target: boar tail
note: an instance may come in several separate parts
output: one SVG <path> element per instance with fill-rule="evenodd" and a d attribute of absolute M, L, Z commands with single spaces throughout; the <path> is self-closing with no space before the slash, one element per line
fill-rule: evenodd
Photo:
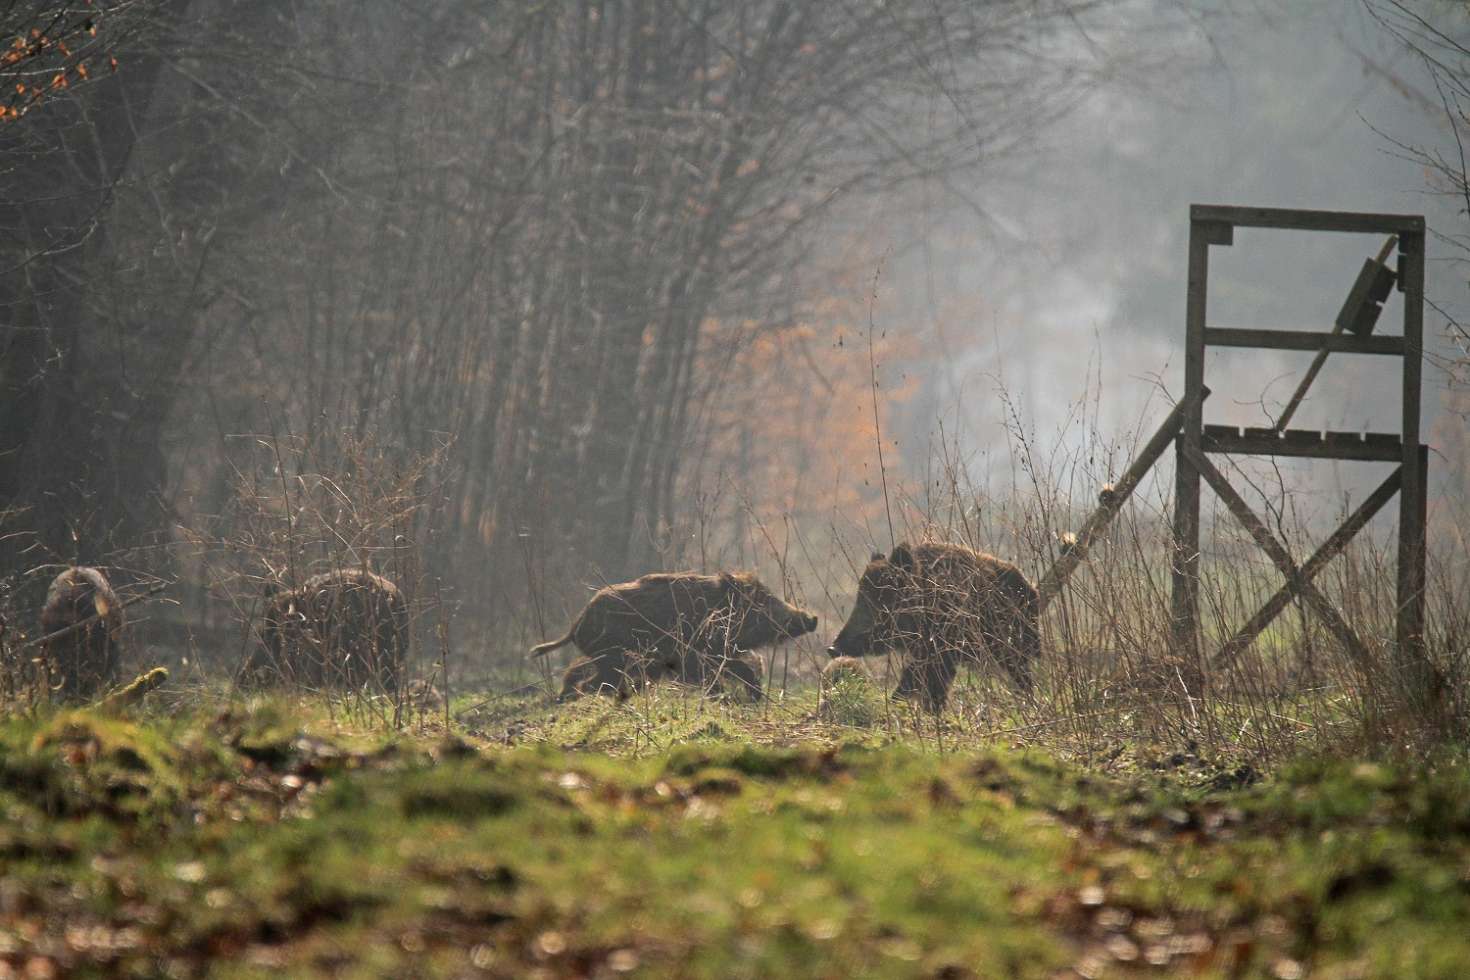
<path fill-rule="evenodd" d="M 559 639 L 543 643 L 532 647 L 529 653 L 529 657 L 538 657 L 543 656 L 549 652 L 565 645 L 571 642 L 573 638 L 572 632 L 570 630 L 566 635 Z"/>

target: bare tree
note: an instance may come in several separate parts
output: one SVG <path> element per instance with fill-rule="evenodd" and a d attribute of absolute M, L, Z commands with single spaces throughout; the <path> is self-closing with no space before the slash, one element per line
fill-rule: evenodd
<path fill-rule="evenodd" d="M 1394 72 L 1375 64 L 1371 68 L 1389 75 L 1397 88 L 1418 105 L 1440 115 L 1447 137 L 1442 145 L 1417 145 L 1403 142 L 1386 130 L 1383 134 L 1399 154 L 1424 170 L 1431 190 L 1457 200 L 1460 215 L 1470 221 L 1470 171 L 1467 167 L 1467 144 L 1470 140 L 1470 20 L 1466 20 L 1464 4 L 1435 0 L 1364 0 L 1366 7 L 1379 24 L 1406 49 L 1423 68 L 1428 87 L 1409 81 L 1403 72 Z M 1434 304 L 1444 317 L 1460 355 L 1455 362 L 1445 364 L 1459 383 L 1470 379 L 1470 328 L 1447 304 Z M 1470 228 L 1432 228 L 1432 233 L 1462 261 L 1470 260 Z"/>
<path fill-rule="evenodd" d="M 408 6 L 329 0 L 307 6 L 160 1 L 147 18 L 154 39 L 121 61 L 118 83 L 65 93 L 42 155 L 7 172 L 7 200 L 66 202 L 0 215 L 32 241 L 55 228 L 81 229 L 53 261 L 28 264 L 24 290 L 0 298 L 14 315 L 5 370 L 6 439 L 0 505 L 29 507 L 45 554 L 136 544 L 174 520 L 224 512 L 236 471 L 277 465 L 240 435 L 270 432 L 315 447 L 306 464 L 325 475 L 351 460 L 331 447 L 373 438 L 387 453 L 447 459 L 424 531 L 431 570 L 485 610 L 521 607 L 529 577 L 575 583 L 623 577 L 657 562 L 657 539 L 679 514 L 684 463 L 713 441 L 714 406 L 749 382 L 735 371 L 752 342 L 790 329 L 815 292 L 806 272 L 818 235 L 839 233 L 842 210 L 922 182 L 958 195 L 956 179 L 1008 154 L 1071 106 L 1097 62 L 1085 28 L 1107 0 L 939 0 L 926 4 L 593 0 L 499 5 L 492 13 L 467 0 Z M 116 113 L 93 105 L 105 93 L 120 103 Z"/>
<path fill-rule="evenodd" d="M 0 59 L 0 79 L 5 85 L 0 121 L 0 314 L 5 324 L 0 377 L 0 508 L 34 533 L 40 556 L 96 557 L 107 541 L 136 538 L 153 519 L 137 508 L 163 469 L 155 435 L 163 414 L 150 400 L 148 360 L 129 360 L 135 337 L 101 298 L 114 257 L 109 216 L 158 73 L 165 18 L 181 2 L 138 0 L 128 3 L 12 5 L 0 13 L 0 29 L 11 43 Z"/>

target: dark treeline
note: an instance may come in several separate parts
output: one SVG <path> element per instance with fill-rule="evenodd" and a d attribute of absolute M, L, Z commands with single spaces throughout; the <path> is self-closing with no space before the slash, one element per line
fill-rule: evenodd
<path fill-rule="evenodd" d="M 341 472 L 364 445 L 417 479 L 426 504 L 403 534 L 419 539 L 429 571 L 482 614 L 521 606 L 531 576 L 567 589 L 660 565 L 665 531 L 681 517 L 684 464 L 708 446 L 714 404 L 734 385 L 734 357 L 762 333 L 785 330 L 822 286 L 805 262 L 839 210 L 925 181 L 932 187 L 1011 152 L 1072 102 L 1091 62 L 1080 24 L 1101 4 L 1082 0 L 935 0 L 929 3 L 658 0 L 402 4 L 353 0 L 140 0 L 97 4 L 92 70 L 0 127 L 0 493 L 7 574 L 74 560 L 177 573 L 179 531 L 227 519 L 241 485 L 275 486 L 289 518 L 293 478 Z M 48 29 L 69 5 L 2 10 L 6 37 Z M 35 53 L 30 69 L 83 56 L 76 46 Z"/>

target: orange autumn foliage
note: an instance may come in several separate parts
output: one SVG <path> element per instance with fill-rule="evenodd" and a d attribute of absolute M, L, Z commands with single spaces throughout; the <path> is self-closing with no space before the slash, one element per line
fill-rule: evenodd
<path fill-rule="evenodd" d="M 708 459 L 698 480 L 720 472 L 731 478 L 739 493 L 759 513 L 824 518 L 838 511 L 848 520 L 876 519 L 883 511 L 875 422 L 872 368 L 877 372 L 876 406 L 890 478 L 897 455 L 892 449 L 891 419 L 896 408 L 912 396 L 918 387 L 916 372 L 901 372 L 900 365 L 917 357 L 912 331 L 873 329 L 871 363 L 866 309 L 860 298 L 831 297 L 818 302 L 800 323 L 777 330 L 746 322 L 736 325 L 713 320 L 705 323 L 707 350 L 728 351 L 728 380 L 712 403 L 708 428 Z"/>

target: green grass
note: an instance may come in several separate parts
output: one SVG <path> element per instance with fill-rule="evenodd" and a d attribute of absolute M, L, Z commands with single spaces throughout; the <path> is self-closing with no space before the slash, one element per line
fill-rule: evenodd
<path fill-rule="evenodd" d="M 598 697 L 553 709 L 532 701 L 477 707 L 464 730 L 380 734 L 316 703 L 256 702 L 180 711 L 143 708 L 129 719 L 82 711 L 0 723 L 0 959 L 40 975 L 381 976 L 497 976 L 844 977 L 1113 975 L 1387 977 L 1460 977 L 1470 967 L 1470 780 L 1455 766 L 1414 773 L 1354 762 L 1300 763 L 1244 789 L 1180 774 L 1180 767 L 1116 778 L 1085 771 L 1036 752 L 893 736 L 890 729 L 824 721 L 813 697 L 809 718 L 655 692 L 620 705 Z"/>

